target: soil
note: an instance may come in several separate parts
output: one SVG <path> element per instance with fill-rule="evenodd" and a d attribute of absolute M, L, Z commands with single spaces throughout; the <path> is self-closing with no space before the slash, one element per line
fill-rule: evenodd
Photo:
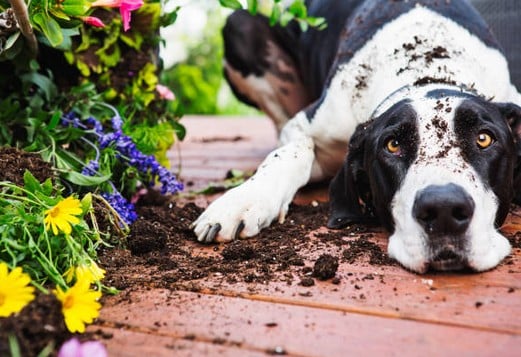
<path fill-rule="evenodd" d="M 203 254 L 199 251 L 202 246 L 197 242 L 189 226 L 203 210 L 191 202 L 181 207 L 171 200 L 156 206 L 138 206 L 139 220 L 132 225 L 127 245 L 129 249 L 118 248 L 102 251 L 100 255 L 102 265 L 108 273 L 105 283 L 120 289 L 151 287 L 158 288 L 199 290 L 197 284 L 188 284 L 211 275 L 221 275 L 226 283 L 244 282 L 249 283 L 266 283 L 272 281 L 280 281 L 291 283 L 295 280 L 294 273 L 303 277 L 308 277 L 309 273 L 317 279 L 326 280 L 334 277 L 340 257 L 324 254 L 319 257 L 314 265 L 306 264 L 327 245 L 344 246 L 357 252 L 349 259 L 353 261 L 366 256 L 361 249 L 356 249 L 357 241 L 344 241 L 340 235 L 317 234 L 311 237 L 309 232 L 321 228 L 326 220 L 328 208 L 326 204 L 290 207 L 290 214 L 285 224 L 275 224 L 264 230 L 254 239 L 238 240 L 223 244 L 213 244 L 210 255 L 207 248 Z M 383 258 L 384 254 L 375 244 L 374 249 L 379 250 Z M 383 259 L 381 263 L 395 263 Z M 368 241 L 362 240 L 363 246 L 367 245 Z"/>
<path fill-rule="evenodd" d="M 334 277 L 338 268 L 339 263 L 337 258 L 329 254 L 322 254 L 316 261 L 314 265 L 313 272 L 313 276 L 321 280 L 326 280 Z"/>
<path fill-rule="evenodd" d="M 5 318 L 0 318 L 0 356 L 10 356 L 8 340 L 9 336 L 16 336 L 19 345 L 23 356 L 37 356 L 43 349 L 51 347 L 51 351 L 57 347 L 61 346 L 65 341 L 69 339 L 72 335 L 66 328 L 61 310 L 61 303 L 57 300 L 53 294 L 45 294 L 38 292 L 35 299 L 18 314 Z"/>
<path fill-rule="evenodd" d="M 30 171 L 40 183 L 48 178 L 53 177 L 53 173 L 51 165 L 41 160 L 41 158 L 38 154 L 21 151 L 15 148 L 6 147 L 0 149 L 0 181 L 10 181 L 20 186 L 24 185 L 23 177 L 26 170 Z"/>
<path fill-rule="evenodd" d="M 204 209 L 188 201 L 183 202 L 175 197 L 167 199 L 152 191 L 138 202 L 137 207 L 139 218 L 131 227 L 131 234 L 123 241 L 111 248 L 105 248 L 99 252 L 100 264 L 107 272 L 104 283 L 120 290 L 120 298 L 125 299 L 129 292 L 141 289 L 160 288 L 179 290 L 200 291 L 208 286 L 203 284 L 209 276 L 220 276 L 223 284 L 247 283 L 253 286 L 275 282 L 309 287 L 315 285 L 315 279 L 333 284 L 343 283 L 336 274 L 339 264 L 397 265 L 372 238 L 376 234 L 382 232 L 381 228 L 355 225 L 340 231 L 329 231 L 322 227 L 327 222 L 328 208 L 327 202 L 291 206 L 285 224 L 274 224 L 252 239 L 238 240 L 225 244 L 213 244 L 205 246 L 197 242 L 189 226 Z M 8 334 L 13 334 L 17 337 L 23 355 L 35 355 L 49 344 L 58 347 L 71 336 L 64 326 L 59 304 L 52 295 L 39 294 L 37 298 L 17 315 L 0 320 L 0 355 L 6 355 Z M 16 167 L 5 165 L 2 172 L 7 178 L 11 167 L 19 174 L 24 172 L 24 165 L 37 172 L 44 171 L 44 162 L 32 156 L 30 160 L 21 160 L 25 153 L 0 148 L 0 163 L 17 162 Z M 82 340 L 96 338 L 106 339 L 112 336 L 94 333 L 81 336 Z M 521 241 L 519 233 L 512 237 L 513 245 L 519 245 Z M 8 154 L 8 160 L 3 157 Z"/>

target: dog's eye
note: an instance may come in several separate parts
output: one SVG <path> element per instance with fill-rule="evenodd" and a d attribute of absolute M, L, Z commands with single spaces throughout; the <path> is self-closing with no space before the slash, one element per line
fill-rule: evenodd
<path fill-rule="evenodd" d="M 485 149 L 487 148 L 494 143 L 494 139 L 488 132 L 484 132 L 484 131 L 478 134 L 476 141 L 477 146 L 481 149 Z"/>
<path fill-rule="evenodd" d="M 389 140 L 388 141 L 386 147 L 389 152 L 393 154 L 397 154 L 400 150 L 400 143 L 397 139 L 393 138 Z"/>

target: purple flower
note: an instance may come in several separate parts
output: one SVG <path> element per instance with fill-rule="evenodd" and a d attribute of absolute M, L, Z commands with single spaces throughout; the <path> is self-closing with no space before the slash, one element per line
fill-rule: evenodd
<path fill-rule="evenodd" d="M 83 126 L 79 118 L 75 113 L 71 111 L 71 112 L 64 114 L 61 119 L 61 124 L 64 126 L 71 126 L 71 125 L 75 128 L 83 128 Z"/>
<path fill-rule="evenodd" d="M 103 344 L 98 341 L 89 341 L 82 343 L 76 338 L 72 338 L 64 343 L 61 347 L 58 353 L 58 357 L 107 357 L 108 355 L 106 350 Z"/>
<path fill-rule="evenodd" d="M 101 123 L 96 119 L 92 117 L 90 117 L 86 119 L 85 122 L 88 126 L 91 126 L 94 130 L 96 134 L 101 135 L 103 134 L 103 127 Z"/>
<path fill-rule="evenodd" d="M 162 185 L 161 190 L 161 194 L 171 193 L 175 193 L 184 189 L 183 184 L 178 181 L 175 176 L 164 167 L 160 167 L 157 174 L 159 181 Z"/>
<path fill-rule="evenodd" d="M 112 122 L 112 126 L 115 131 L 120 131 L 122 130 L 122 126 L 123 122 L 121 118 L 117 115 L 113 117 L 111 121 Z"/>
<path fill-rule="evenodd" d="M 148 184 L 152 187 L 157 179 L 162 186 L 161 193 L 165 194 L 169 193 L 174 194 L 182 190 L 184 186 L 177 179 L 175 175 L 159 164 L 153 155 L 146 155 L 139 151 L 137 147 L 130 137 L 124 134 L 122 130 L 123 122 L 120 116 L 116 114 L 111 120 L 112 127 L 114 131 L 106 134 L 102 125 L 96 118 L 88 117 L 82 124 L 73 111 L 64 115 L 63 121 L 64 125 L 68 125 L 72 124 L 77 127 L 88 128 L 93 128 L 97 136 L 99 146 L 102 150 L 112 145 L 116 152 L 116 157 L 120 160 L 136 168 L 140 173 L 151 176 L 151 180 Z M 83 169 L 82 173 L 86 175 L 92 175 L 98 170 L 97 159 L 92 161 Z"/>
<path fill-rule="evenodd" d="M 82 169 L 81 173 L 84 175 L 89 176 L 94 176 L 97 172 L 99 168 L 99 162 L 96 160 L 92 160 Z"/>
<path fill-rule="evenodd" d="M 130 224 L 137 220 L 138 217 L 133 204 L 125 199 L 115 188 L 113 194 L 106 193 L 102 193 L 102 196 L 120 216 L 126 224 Z"/>

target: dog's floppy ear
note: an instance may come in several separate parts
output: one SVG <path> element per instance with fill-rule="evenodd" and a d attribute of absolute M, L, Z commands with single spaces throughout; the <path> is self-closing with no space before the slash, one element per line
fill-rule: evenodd
<path fill-rule="evenodd" d="M 502 103 L 497 105 L 500 111 L 509 124 L 513 133 L 515 149 L 515 154 L 517 158 L 515 162 L 514 169 L 514 178 L 513 182 L 514 192 L 514 202 L 521 205 L 521 107 L 512 103 Z"/>
<path fill-rule="evenodd" d="M 330 216 L 328 222 L 328 228 L 339 229 L 344 227 L 351 223 L 355 223 L 366 222 L 370 215 L 371 210 L 366 203 L 370 201 L 370 192 L 368 180 L 364 168 L 364 150 L 369 123 L 358 126 L 350 141 L 348 154 L 343 166 L 331 182 L 329 189 L 330 211 Z"/>

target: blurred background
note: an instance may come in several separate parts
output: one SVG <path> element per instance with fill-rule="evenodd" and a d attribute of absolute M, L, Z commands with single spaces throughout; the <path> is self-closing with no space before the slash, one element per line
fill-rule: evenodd
<path fill-rule="evenodd" d="M 227 15 L 232 11 L 222 7 L 217 0 L 171 0 L 164 5 L 167 12 L 179 6 L 178 18 L 174 24 L 160 30 L 164 42 L 160 49 L 160 53 L 163 60 L 164 70 L 161 77 L 161 82 L 172 90 L 176 96 L 175 105 L 181 106 L 181 111 L 185 114 L 240 115 L 261 114 L 256 109 L 243 104 L 235 98 L 223 77 L 222 70 L 223 51 L 221 30 Z"/>

